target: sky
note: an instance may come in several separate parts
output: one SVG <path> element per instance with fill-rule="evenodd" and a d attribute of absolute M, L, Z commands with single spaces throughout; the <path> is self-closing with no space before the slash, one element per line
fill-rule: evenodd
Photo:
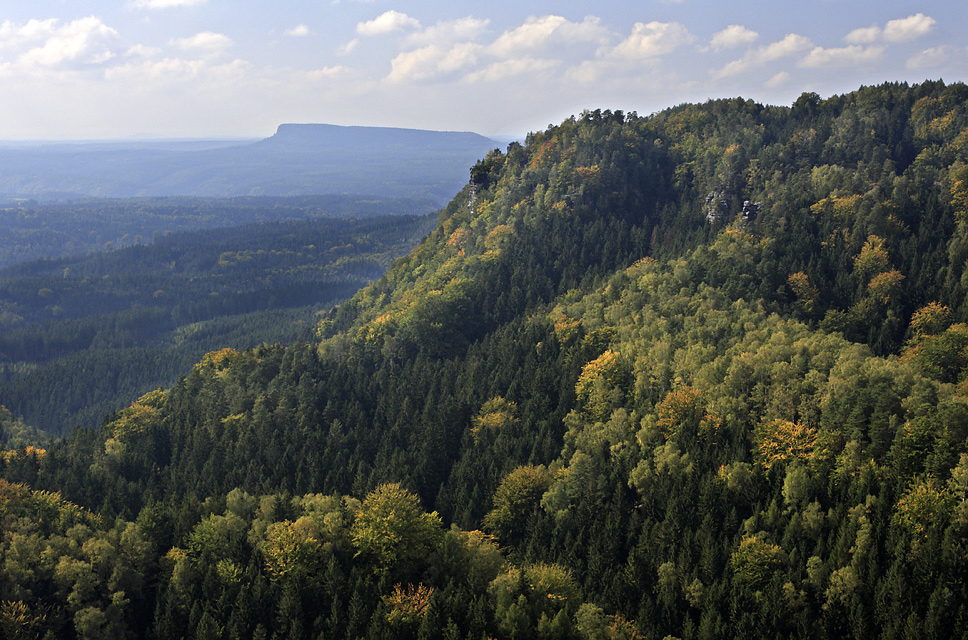
<path fill-rule="evenodd" d="M 682 103 L 740 96 L 764 103 L 789 105 L 805 90 L 828 96 L 887 81 L 921 82 L 927 79 L 959 83 L 968 79 L 968 14 L 960 0 L 879 1 L 825 0 L 727 2 L 723 0 L 493 0 L 483 3 L 421 0 L 5 0 L 0 7 L 0 140 L 77 140 L 147 138 L 260 138 L 270 136 L 280 123 L 309 122 L 475 132 L 494 137 L 518 137 L 590 109 L 620 109 L 645 115 Z"/>

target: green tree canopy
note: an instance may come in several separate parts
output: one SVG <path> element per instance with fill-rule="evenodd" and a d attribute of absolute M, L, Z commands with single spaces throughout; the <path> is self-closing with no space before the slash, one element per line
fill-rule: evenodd
<path fill-rule="evenodd" d="M 384 573 L 395 569 L 404 573 L 438 546 L 443 536 L 442 521 L 436 512 L 428 513 L 423 511 L 418 496 L 396 483 L 382 485 L 367 495 L 351 529 L 351 536 L 358 555 L 371 558 L 377 572 Z"/>

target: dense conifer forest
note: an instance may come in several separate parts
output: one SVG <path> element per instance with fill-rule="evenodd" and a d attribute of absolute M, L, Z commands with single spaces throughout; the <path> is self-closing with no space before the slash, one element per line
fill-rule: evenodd
<path fill-rule="evenodd" d="M 246 348 L 265 342 L 292 342 L 310 335 L 314 312 L 322 312 L 381 275 L 393 259 L 409 251 L 434 224 L 431 216 L 384 215 L 353 219 L 323 217 L 163 235 L 148 246 L 139 244 L 114 251 L 22 263 L 0 271 L 0 403 L 31 424 L 43 424 L 45 432 L 58 437 L 77 425 L 96 426 L 106 413 L 128 405 L 131 399 L 160 386 L 169 386 L 207 351 L 225 347 Z M 384 210 L 392 210 L 392 202 L 383 202 Z"/>
<path fill-rule="evenodd" d="M 72 199 L 63 201 L 40 201 L 25 199 L 0 203 L 0 269 L 27 262 L 82 255 L 114 249 L 151 244 L 170 234 L 231 228 L 251 224 L 303 221 L 316 218 L 340 218 L 359 219 L 377 216 L 430 214 L 436 210 L 432 200 L 368 195 L 318 195 L 314 196 L 213 198 L 181 197 Z"/>
<path fill-rule="evenodd" d="M 29 446 L 30 427 L 8 413 L 0 414 L 3 430 L 21 439 L 1 457 L 0 628 L 9 637 L 143 638 L 968 638 L 968 86 L 930 82 L 873 86 L 829 98 L 805 93 L 789 108 L 736 99 L 682 105 L 648 116 L 609 111 L 587 111 L 482 158 L 425 239 L 372 284 L 318 320 L 312 340 L 208 352 L 169 387 L 148 392 L 92 429 L 80 428 L 44 447 Z"/>

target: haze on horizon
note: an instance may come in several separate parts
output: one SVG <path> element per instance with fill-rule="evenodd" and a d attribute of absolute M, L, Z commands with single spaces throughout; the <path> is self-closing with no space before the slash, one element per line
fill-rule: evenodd
<path fill-rule="evenodd" d="M 968 77 L 968 19 L 958 3 L 836 0 L 784 3 L 748 2 L 739 6 L 708 0 L 513 2 L 503 0 L 468 6 L 434 0 L 294 0 L 283 5 L 252 0 L 98 0 L 79 3 L 41 0 L 4 7 L 0 14 L 0 77 L 5 89 L 0 105 L 0 140 L 63 140 L 145 138 L 267 137 L 284 122 L 317 122 L 475 132 L 494 137 L 523 134 L 587 109 L 606 108 L 648 113 L 683 102 L 738 96 L 774 104 L 789 104 L 805 90 L 825 96 L 887 81 L 964 80 Z"/>

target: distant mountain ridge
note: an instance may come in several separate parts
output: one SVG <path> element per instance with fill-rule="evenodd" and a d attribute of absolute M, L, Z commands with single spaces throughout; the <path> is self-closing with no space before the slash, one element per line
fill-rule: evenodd
<path fill-rule="evenodd" d="M 498 143 L 475 133 L 318 124 L 282 124 L 273 136 L 259 141 L 220 142 L 186 141 L 54 144 L 33 147 L 20 145 L 0 148 L 0 198 L 61 199 L 87 197 L 189 196 L 222 197 L 249 195 L 290 196 L 347 193 L 400 197 L 431 198 L 443 205 L 467 182 L 468 169 Z"/>
<path fill-rule="evenodd" d="M 455 144 L 470 147 L 483 144 L 488 149 L 496 143 L 481 135 L 471 132 L 446 132 L 416 129 L 388 127 L 346 126 L 327 124 L 313 124 L 287 123 L 279 125 L 275 134 L 257 144 L 266 145 L 304 146 L 340 144 L 352 144 L 368 147 L 389 147 L 394 149 L 413 145 L 426 145 L 445 148 Z"/>

